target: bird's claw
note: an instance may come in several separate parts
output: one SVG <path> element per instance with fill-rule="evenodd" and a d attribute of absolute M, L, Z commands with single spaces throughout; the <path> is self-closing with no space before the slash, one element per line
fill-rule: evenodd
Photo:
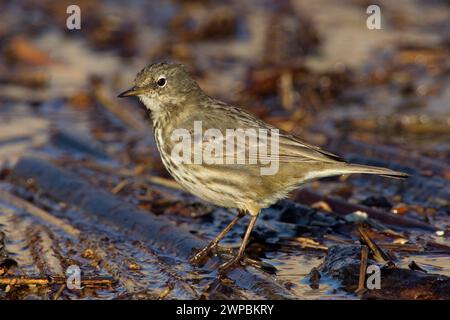
<path fill-rule="evenodd" d="M 211 247 L 205 247 L 199 251 L 192 257 L 189 260 L 189 262 L 193 265 L 200 265 L 207 261 L 208 257 L 211 252 L 213 248 Z"/>
<path fill-rule="evenodd" d="M 236 257 L 220 265 L 218 269 L 220 274 L 223 275 L 227 274 L 230 271 L 236 267 L 241 266 L 242 264 L 242 257 Z"/>

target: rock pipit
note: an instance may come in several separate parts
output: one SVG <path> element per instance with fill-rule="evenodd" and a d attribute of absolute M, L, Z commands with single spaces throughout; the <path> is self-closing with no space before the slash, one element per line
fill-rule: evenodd
<path fill-rule="evenodd" d="M 214 99 L 205 94 L 182 66 L 178 64 L 158 63 L 149 65 L 137 74 L 134 87 L 120 94 L 118 97 L 137 96 L 150 112 L 154 130 L 155 140 L 165 167 L 177 182 L 189 192 L 216 205 L 231 208 L 237 208 L 239 213 L 230 223 L 208 246 L 196 253 L 190 262 L 199 263 L 203 261 L 233 226 L 248 212 L 251 218 L 238 253 L 234 258 L 221 266 L 219 271 L 224 272 L 240 262 L 250 235 L 261 209 L 269 206 L 278 200 L 287 197 L 288 193 L 307 181 L 323 177 L 345 174 L 358 173 L 374 174 L 405 179 L 406 174 L 388 169 L 347 163 L 340 157 L 309 144 L 294 136 L 266 123 L 238 107 Z"/>

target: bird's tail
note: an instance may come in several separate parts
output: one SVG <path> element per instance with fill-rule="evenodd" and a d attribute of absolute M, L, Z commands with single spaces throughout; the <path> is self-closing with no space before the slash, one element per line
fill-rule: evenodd
<path fill-rule="evenodd" d="M 342 174 L 351 174 L 355 173 L 372 174 L 395 178 L 399 178 L 403 179 L 409 177 L 409 175 L 405 173 L 381 167 L 370 166 L 357 164 L 345 164 L 347 165 L 340 166 L 339 170 L 342 170 Z"/>

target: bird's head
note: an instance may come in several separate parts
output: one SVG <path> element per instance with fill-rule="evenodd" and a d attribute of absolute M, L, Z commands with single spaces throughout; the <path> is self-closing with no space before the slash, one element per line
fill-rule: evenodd
<path fill-rule="evenodd" d="M 121 93 L 118 97 L 137 96 L 146 107 L 153 112 L 158 112 L 168 108 L 172 108 L 178 106 L 189 99 L 202 94 L 201 90 L 197 84 L 181 64 L 173 63 L 156 63 L 148 66 L 141 70 L 137 75 L 135 79 L 135 84 L 132 88 Z"/>

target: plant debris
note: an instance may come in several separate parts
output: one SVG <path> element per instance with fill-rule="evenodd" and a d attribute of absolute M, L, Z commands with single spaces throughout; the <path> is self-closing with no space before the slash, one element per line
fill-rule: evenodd
<path fill-rule="evenodd" d="M 350 2 L 343 11 L 340 4 L 322 0 L 311 2 L 305 0 L 220 3 L 216 1 L 131 2 L 125 7 L 116 1 L 78 1 L 82 12 L 82 29 L 66 30 L 66 4 L 57 1 L 0 3 L 0 299 L 355 299 L 449 299 L 450 255 L 450 165 L 449 125 L 450 83 L 449 11 L 445 2 L 405 4 L 412 17 L 400 17 L 396 2 L 382 3 L 386 23 L 380 31 L 367 31 L 362 18 L 366 12 L 360 2 Z M 303 185 L 288 198 L 263 210 L 250 237 L 244 265 L 221 278 L 216 267 L 235 253 L 249 219 L 245 217 L 225 238 L 210 261 L 195 268 L 187 260 L 229 223 L 237 212 L 214 206 L 184 192 L 164 169 L 154 141 L 149 114 L 137 100 L 116 100 L 117 94 L 130 87 L 137 70 L 155 60 L 174 60 L 184 63 L 207 94 L 241 106 L 270 123 L 356 163 L 388 167 L 411 174 L 406 181 L 363 175 L 326 178 Z M 71 289 L 66 283 L 70 267 L 80 268 L 81 290 Z M 366 284 L 372 279 L 371 266 L 380 268 L 382 288 L 373 290 Z"/>

